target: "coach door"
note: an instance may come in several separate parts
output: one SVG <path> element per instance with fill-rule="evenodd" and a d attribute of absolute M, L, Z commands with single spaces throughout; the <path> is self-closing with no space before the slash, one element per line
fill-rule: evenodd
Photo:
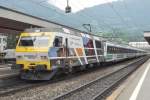
<path fill-rule="evenodd" d="M 67 59 L 69 55 L 69 51 L 68 44 L 68 38 L 65 38 L 65 45 L 64 50 L 66 58 Z"/>

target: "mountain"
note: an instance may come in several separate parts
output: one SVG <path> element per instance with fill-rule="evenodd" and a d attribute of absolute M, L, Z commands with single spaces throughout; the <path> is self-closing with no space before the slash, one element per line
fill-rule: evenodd
<path fill-rule="evenodd" d="M 86 8 L 76 13 L 73 13 L 67 14 L 63 11 L 53 6 L 50 6 L 54 8 L 52 9 L 58 9 L 56 10 L 60 12 L 56 14 L 55 15 L 55 19 L 53 20 L 63 24 L 85 31 L 87 31 L 83 26 L 83 24 L 91 24 L 92 30 L 93 33 L 96 34 L 104 35 L 113 36 L 119 37 L 126 41 L 144 41 L 143 32 L 143 31 L 147 31 L 150 30 L 150 14 L 148 13 L 148 9 L 150 9 L 150 1 L 148 0 L 117 0 L 119 1 L 115 1 L 115 2 L 98 5 L 88 8 Z M 106 34 L 101 34 L 101 32 L 104 33 Z"/>
<path fill-rule="evenodd" d="M 83 24 L 91 24 L 92 30 L 93 33 L 96 34 L 119 37 L 126 41 L 144 41 L 143 35 L 143 31 L 149 31 L 150 29 L 150 14 L 147 12 L 150 8 L 150 0 L 120 0 L 110 3 L 98 5 L 88 8 L 86 8 L 76 13 L 71 13 L 67 14 L 63 11 L 56 7 L 46 2 L 42 2 L 46 0 L 1 0 L 0 2 L 0 6 L 4 6 L 30 15 L 38 17 L 55 22 L 69 26 L 80 30 L 87 31 L 83 26 Z"/>
<path fill-rule="evenodd" d="M 117 36 L 120 35 L 119 37 L 123 38 L 126 37 L 126 39 L 124 40 L 131 41 L 144 41 L 143 35 L 143 31 L 145 31 L 150 30 L 150 14 L 148 13 L 148 9 L 150 9 L 150 1 L 148 0 L 121 0 L 123 1 L 119 1 L 105 4 L 99 5 L 93 7 L 87 8 L 78 12 L 74 15 L 72 16 L 75 16 L 81 19 L 86 20 L 86 23 L 88 23 L 92 25 L 98 29 L 94 30 L 96 32 L 100 31 L 104 32 L 109 33 L 108 35 L 112 34 Z M 113 31 L 119 31 L 115 33 Z M 92 22 L 96 21 L 95 22 L 95 23 Z M 92 20 L 89 20 L 90 19 Z"/>

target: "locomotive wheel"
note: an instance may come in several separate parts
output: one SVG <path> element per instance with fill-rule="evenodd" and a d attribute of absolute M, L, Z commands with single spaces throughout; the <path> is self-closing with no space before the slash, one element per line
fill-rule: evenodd
<path fill-rule="evenodd" d="M 91 68 L 95 67 L 94 66 L 94 64 L 90 64 L 86 67 Z"/>
<path fill-rule="evenodd" d="M 86 70 L 86 65 L 82 65 L 80 68 L 81 71 Z"/>
<path fill-rule="evenodd" d="M 50 72 L 48 72 L 40 71 L 42 72 L 38 71 L 40 72 L 34 71 L 22 71 L 21 74 L 21 79 L 28 80 L 50 80 L 57 74 L 58 70 L 56 69 Z"/>
<path fill-rule="evenodd" d="M 64 69 L 64 71 L 66 74 L 70 73 L 74 73 L 72 72 L 74 71 L 72 66 L 70 66 L 66 65 Z"/>

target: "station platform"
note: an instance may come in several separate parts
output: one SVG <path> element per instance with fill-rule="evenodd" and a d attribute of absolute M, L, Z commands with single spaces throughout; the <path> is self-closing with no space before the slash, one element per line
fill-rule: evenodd
<path fill-rule="evenodd" d="M 127 79 L 111 94 L 113 95 L 111 95 L 106 99 L 109 100 L 150 100 L 150 59 L 147 61 L 137 70 Z"/>

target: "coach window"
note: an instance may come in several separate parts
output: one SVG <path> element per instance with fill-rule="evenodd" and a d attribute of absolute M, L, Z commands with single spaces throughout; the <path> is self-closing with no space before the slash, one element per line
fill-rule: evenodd
<path fill-rule="evenodd" d="M 91 56 L 95 55 L 94 49 L 85 49 L 85 52 L 86 56 Z"/>
<path fill-rule="evenodd" d="M 87 46 L 89 48 L 93 48 L 93 40 L 91 39 L 89 39 Z"/>
<path fill-rule="evenodd" d="M 96 48 L 101 48 L 101 42 L 96 40 L 95 39 Z"/>
<path fill-rule="evenodd" d="M 128 53 L 128 49 L 126 49 L 126 53 Z"/>
<path fill-rule="evenodd" d="M 2 39 L 4 40 L 2 41 L 7 42 L 7 39 L 5 38 Z"/>
<path fill-rule="evenodd" d="M 129 49 L 128 48 L 126 53 L 129 53 Z"/>
<path fill-rule="evenodd" d="M 60 37 L 56 36 L 54 42 L 53 43 L 54 47 L 62 47 L 62 37 Z"/>
<path fill-rule="evenodd" d="M 86 37 L 83 37 L 83 43 L 85 48 L 93 48 L 93 40 Z"/>
<path fill-rule="evenodd" d="M 112 53 L 112 47 L 108 47 L 110 48 L 110 53 Z"/>
<path fill-rule="evenodd" d="M 118 48 L 116 46 L 115 51 L 116 54 L 118 52 Z"/>
<path fill-rule="evenodd" d="M 115 53 L 118 53 L 119 52 L 119 48 L 117 46 L 117 52 Z"/>
<path fill-rule="evenodd" d="M 112 47 L 111 53 L 114 53 L 114 47 Z"/>
<path fill-rule="evenodd" d="M 119 49 L 119 53 L 122 53 L 122 49 L 120 47 Z"/>
<path fill-rule="evenodd" d="M 121 52 L 119 53 L 123 53 L 123 48 L 120 48 Z"/>
<path fill-rule="evenodd" d="M 117 53 L 117 47 L 115 47 L 115 52 L 113 53 Z"/>
<path fill-rule="evenodd" d="M 109 45 L 107 49 L 109 54 L 110 52 L 111 54 L 111 47 Z"/>
<path fill-rule="evenodd" d="M 114 47 L 112 47 L 112 53 L 114 53 Z"/>
<path fill-rule="evenodd" d="M 124 48 L 121 48 L 121 53 L 124 53 Z"/>
<path fill-rule="evenodd" d="M 112 53 L 113 51 L 113 47 L 110 46 L 109 49 L 110 51 L 108 52 Z"/>

